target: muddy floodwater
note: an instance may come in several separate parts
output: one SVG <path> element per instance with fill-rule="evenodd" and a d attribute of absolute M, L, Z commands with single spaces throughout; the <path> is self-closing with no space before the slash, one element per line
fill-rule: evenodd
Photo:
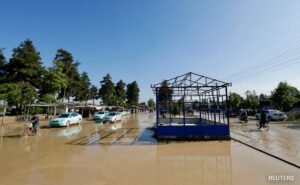
<path fill-rule="evenodd" d="M 86 121 L 81 125 L 75 125 L 68 128 L 52 128 L 42 127 L 37 136 L 32 136 L 19 138 L 3 137 L 0 142 L 0 185 L 7 185 L 122 185 L 156 185 L 192 185 L 196 184 L 211 185 L 253 185 L 276 184 L 300 184 L 300 170 L 276 159 L 234 141 L 179 142 L 159 143 L 152 137 L 153 131 L 147 128 L 153 125 L 155 118 L 155 114 L 140 114 L 138 115 L 125 117 L 122 122 L 115 124 L 103 124 Z M 295 179 L 291 181 L 269 181 L 269 176 L 277 176 L 291 176 Z"/>

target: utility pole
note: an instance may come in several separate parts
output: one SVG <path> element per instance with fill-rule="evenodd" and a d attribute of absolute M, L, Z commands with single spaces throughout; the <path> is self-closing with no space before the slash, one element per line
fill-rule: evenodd
<path fill-rule="evenodd" d="M 4 127 L 3 129 L 4 125 L 4 121 L 6 112 L 6 105 L 7 105 L 6 101 L 4 101 L 3 106 L 4 106 L 3 111 L 3 115 L 1 123 L 1 138 L 2 140 L 4 129 L 3 131 Z"/>

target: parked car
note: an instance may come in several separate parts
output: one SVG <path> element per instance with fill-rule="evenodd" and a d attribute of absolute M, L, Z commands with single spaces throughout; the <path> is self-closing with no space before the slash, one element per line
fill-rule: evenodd
<path fill-rule="evenodd" d="M 106 116 L 110 113 L 107 111 L 101 111 L 96 113 L 95 113 L 93 117 L 93 120 L 103 120 L 105 116 Z"/>
<path fill-rule="evenodd" d="M 109 112 L 109 114 L 103 118 L 103 121 L 106 122 L 114 122 L 121 121 L 122 117 L 122 114 L 118 112 Z"/>
<path fill-rule="evenodd" d="M 69 113 L 64 113 L 55 118 L 50 120 L 49 122 L 49 126 L 51 127 L 60 126 L 69 126 L 73 124 L 80 124 L 82 121 L 82 116 L 80 114 L 71 112 Z"/>
<path fill-rule="evenodd" d="M 126 114 L 124 110 L 120 109 L 117 111 L 115 111 L 121 114 L 121 116 L 126 116 Z"/>
<path fill-rule="evenodd" d="M 282 121 L 286 119 L 287 119 L 287 117 L 286 113 L 276 110 L 270 109 L 268 110 L 264 110 L 264 111 L 266 114 L 267 119 L 271 121 L 273 120 L 274 121 Z M 260 119 L 261 115 L 262 114 L 258 113 L 255 115 L 256 119 Z"/>

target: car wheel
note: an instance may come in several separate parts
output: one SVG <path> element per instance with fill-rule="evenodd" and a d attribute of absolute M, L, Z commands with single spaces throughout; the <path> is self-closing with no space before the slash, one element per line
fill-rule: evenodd
<path fill-rule="evenodd" d="M 67 122 L 67 127 L 71 126 L 70 125 L 70 121 Z"/>
<path fill-rule="evenodd" d="M 269 115 L 268 120 L 271 121 L 272 119 L 271 115 L 270 117 Z"/>

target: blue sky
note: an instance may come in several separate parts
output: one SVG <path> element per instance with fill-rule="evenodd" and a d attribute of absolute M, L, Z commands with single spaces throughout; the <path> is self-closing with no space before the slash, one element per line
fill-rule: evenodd
<path fill-rule="evenodd" d="M 12 48 L 18 46 L 20 42 L 28 38 L 32 40 L 41 54 L 43 64 L 50 67 L 57 48 L 63 48 L 71 52 L 75 58 L 81 62 L 80 71 L 87 71 L 93 84 L 99 86 L 99 82 L 106 73 L 110 73 L 116 83 L 120 78 L 127 82 L 137 80 L 141 90 L 141 100 L 146 100 L 153 96 L 150 86 L 151 83 L 155 83 L 190 71 L 234 83 L 230 90 L 243 93 L 248 89 L 269 94 L 279 81 L 287 81 L 300 89 L 299 76 L 300 64 L 295 64 L 278 70 L 262 74 L 236 80 L 228 77 L 245 69 L 245 74 L 266 67 L 276 61 L 253 67 L 283 52 L 300 46 L 300 1 L 290 0 L 257 0 L 241 1 L 229 0 L 225 1 L 215 0 L 92 0 L 85 1 L 79 0 L 66 0 L 62 1 L 54 0 L 0 0 L 0 18 L 1 22 L 0 37 L 0 47 L 5 47 L 6 58 L 10 57 Z M 298 50 L 293 55 L 300 54 Z"/>

